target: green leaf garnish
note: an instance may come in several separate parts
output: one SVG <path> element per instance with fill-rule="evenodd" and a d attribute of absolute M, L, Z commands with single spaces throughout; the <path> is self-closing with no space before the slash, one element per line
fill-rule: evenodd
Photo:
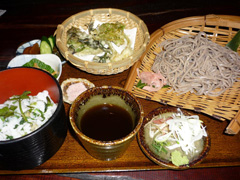
<path fill-rule="evenodd" d="M 46 100 L 47 98 L 47 103 L 46 103 L 44 112 L 46 112 L 48 108 L 48 107 L 53 105 L 49 97 L 47 95 Z"/>
<path fill-rule="evenodd" d="M 168 88 L 172 86 L 169 85 L 165 85 L 161 88 Z"/>
<path fill-rule="evenodd" d="M 30 97 L 28 95 L 32 92 L 30 91 L 24 91 L 23 94 L 19 95 L 15 95 L 13 96 L 8 100 L 17 100 L 22 99 L 20 100 L 27 99 Z"/>
<path fill-rule="evenodd" d="M 21 125 L 25 123 L 25 120 L 23 118 L 20 122 L 20 126 Z"/>
<path fill-rule="evenodd" d="M 237 50 L 240 44 L 240 31 L 238 31 L 231 41 L 226 45 L 228 47 L 234 51 L 238 52 L 237 51 Z"/>
<path fill-rule="evenodd" d="M 44 120 L 45 119 L 44 114 L 40 109 L 36 108 L 36 111 L 40 113 L 41 118 Z"/>
<path fill-rule="evenodd" d="M 13 136 L 11 136 L 7 135 L 6 138 L 7 139 L 11 140 L 12 138 L 13 140 Z"/>
<path fill-rule="evenodd" d="M 142 81 L 140 79 L 139 81 L 136 86 L 136 87 L 141 89 L 145 86 L 147 86 L 147 84 L 146 83 L 142 83 Z"/>
<path fill-rule="evenodd" d="M 146 83 L 142 83 L 142 81 L 140 79 L 139 81 L 136 86 L 136 87 L 141 89 L 146 86 L 148 85 Z M 170 85 L 165 85 L 161 88 L 165 88 L 172 87 Z"/>
<path fill-rule="evenodd" d="M 23 99 L 27 99 L 30 97 L 28 95 L 32 92 L 30 91 L 24 91 L 26 92 L 22 92 L 24 93 L 20 95 L 16 95 L 9 99 L 10 100 L 14 100 L 18 101 L 19 105 L 20 113 L 21 111 L 21 116 L 22 116 L 24 121 L 27 122 L 28 122 L 27 118 L 24 113 L 22 109 L 22 105 L 21 102 Z"/>
<path fill-rule="evenodd" d="M 13 115 L 14 113 L 12 110 L 7 107 L 2 107 L 4 108 L 0 109 L 0 116 L 3 116 L 1 117 L 6 118 Z"/>
<path fill-rule="evenodd" d="M 161 151 L 167 154 L 168 151 L 165 149 L 165 145 L 166 147 L 168 143 L 166 142 L 159 142 L 153 141 L 152 147 L 153 146 L 158 152 L 162 152 Z"/>

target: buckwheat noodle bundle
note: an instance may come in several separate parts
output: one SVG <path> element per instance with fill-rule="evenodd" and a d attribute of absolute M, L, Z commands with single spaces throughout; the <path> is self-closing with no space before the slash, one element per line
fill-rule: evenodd
<path fill-rule="evenodd" d="M 197 95 L 201 95 L 218 96 L 224 92 L 227 89 L 233 85 L 233 83 L 237 81 L 240 76 L 240 57 L 237 53 L 226 47 L 223 47 L 207 39 L 206 34 L 200 31 L 196 36 L 192 35 L 186 35 L 178 39 L 171 39 L 163 41 L 159 46 L 163 49 L 158 55 L 157 53 L 152 69 L 155 72 L 160 72 L 167 80 L 168 84 L 172 87 L 174 91 L 180 94 L 188 92 L 194 93 Z"/>

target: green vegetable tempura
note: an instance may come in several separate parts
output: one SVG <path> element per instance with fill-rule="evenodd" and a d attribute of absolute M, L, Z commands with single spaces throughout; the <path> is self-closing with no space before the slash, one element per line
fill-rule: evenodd
<path fill-rule="evenodd" d="M 97 40 L 110 41 L 117 45 L 118 46 L 123 45 L 125 43 L 125 39 L 127 38 L 125 34 L 124 35 L 124 30 L 125 26 L 121 23 L 117 22 L 115 23 L 105 23 L 99 26 L 99 28 L 93 30 L 93 33 L 96 34 L 96 38 Z"/>
<path fill-rule="evenodd" d="M 76 55 L 79 57 L 91 55 L 93 56 L 92 62 L 107 63 L 113 61 L 117 61 L 127 57 L 132 54 L 133 51 L 131 47 L 131 43 L 129 38 L 124 32 L 125 25 L 119 22 L 114 23 L 104 23 L 94 28 L 94 23 L 90 23 L 88 26 L 88 32 L 82 31 L 78 28 L 72 26 L 67 32 L 67 45 L 68 49 L 71 53 Z M 120 54 L 117 51 L 114 46 L 114 45 L 118 47 L 123 46 L 125 47 Z"/>

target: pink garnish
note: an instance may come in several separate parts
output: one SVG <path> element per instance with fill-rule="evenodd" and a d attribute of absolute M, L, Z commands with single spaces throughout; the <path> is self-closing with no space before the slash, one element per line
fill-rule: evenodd
<path fill-rule="evenodd" d="M 174 119 L 171 117 L 169 117 L 165 119 L 162 118 L 154 120 L 153 119 L 153 123 L 157 124 L 161 124 L 167 121 L 167 120 Z"/>
<path fill-rule="evenodd" d="M 137 73 L 139 77 L 141 80 L 141 82 L 147 84 L 147 86 L 144 86 L 143 89 L 148 91 L 151 92 L 157 91 L 161 89 L 163 86 L 167 84 L 167 80 L 159 73 L 149 72 L 145 72 L 139 73 L 139 69 L 137 69 Z"/>
<path fill-rule="evenodd" d="M 165 122 L 165 120 L 163 119 L 157 119 L 152 121 L 154 122 L 152 123 L 157 124 L 161 124 Z"/>
<path fill-rule="evenodd" d="M 74 101 L 78 96 L 79 95 L 86 90 L 87 90 L 87 89 L 83 83 L 81 82 L 77 83 L 75 83 L 69 86 L 67 90 L 66 90 L 68 98 L 70 101 Z"/>

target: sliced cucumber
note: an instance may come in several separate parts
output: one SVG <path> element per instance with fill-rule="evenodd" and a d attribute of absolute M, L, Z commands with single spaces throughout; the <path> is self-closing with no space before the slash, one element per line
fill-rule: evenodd
<path fill-rule="evenodd" d="M 43 54 L 51 54 L 52 52 L 52 48 L 50 43 L 47 37 L 45 36 L 43 36 L 41 40 L 40 47 L 40 53 Z"/>
<path fill-rule="evenodd" d="M 55 46 L 55 37 L 52 35 L 48 37 L 48 40 L 51 45 L 52 50 Z"/>

